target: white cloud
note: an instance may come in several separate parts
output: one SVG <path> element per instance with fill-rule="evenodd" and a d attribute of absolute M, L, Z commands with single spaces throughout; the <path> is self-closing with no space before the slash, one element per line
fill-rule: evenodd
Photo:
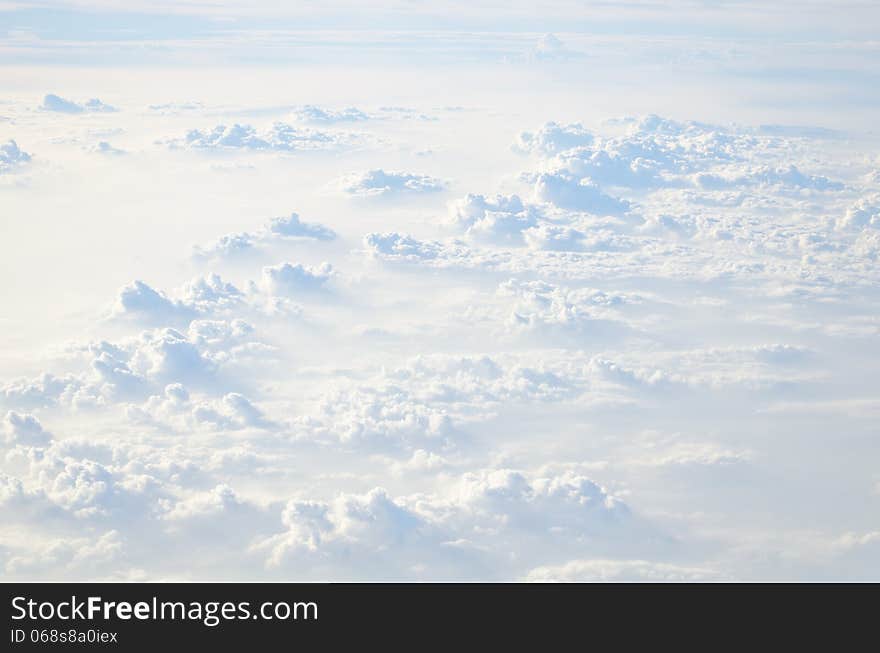
<path fill-rule="evenodd" d="M 10 410 L 5 417 L 3 423 L 7 447 L 19 444 L 37 446 L 43 446 L 52 441 L 52 435 L 45 430 L 37 418 L 29 414 L 21 414 Z"/>
<path fill-rule="evenodd" d="M 27 163 L 31 161 L 31 155 L 20 148 L 15 141 L 11 139 L 0 145 L 0 174 L 12 172 Z"/>
<path fill-rule="evenodd" d="M 365 121 L 370 119 L 370 116 L 362 111 L 353 107 L 337 110 L 310 105 L 307 105 L 294 112 L 294 117 L 298 120 L 306 122 L 321 124 L 330 124 Z"/>
<path fill-rule="evenodd" d="M 111 155 L 115 156 L 127 154 L 126 150 L 112 146 L 108 141 L 100 141 L 90 150 L 95 153 L 103 155 Z"/>
<path fill-rule="evenodd" d="M 567 150 L 592 144 L 594 139 L 593 134 L 578 123 L 564 125 L 553 122 L 547 122 L 534 132 L 520 132 L 514 145 L 515 150 L 526 153 L 535 153 L 545 156 L 551 156 Z"/>
<path fill-rule="evenodd" d="M 318 266 L 307 266 L 300 264 L 287 263 L 264 267 L 261 276 L 260 285 L 269 295 L 290 296 L 296 296 L 303 292 L 312 292 L 322 289 L 336 275 L 333 267 L 328 263 L 323 263 Z"/>
<path fill-rule="evenodd" d="M 535 208 L 525 206 L 518 196 L 497 196 L 492 200 L 480 195 L 468 194 L 467 196 L 450 204 L 450 220 L 453 226 L 463 232 L 466 237 L 477 242 L 521 244 L 524 231 L 536 225 L 537 219 L 537 212 Z"/>
<path fill-rule="evenodd" d="M 534 179 L 534 195 L 537 200 L 551 203 L 561 208 L 590 212 L 599 215 L 622 215 L 629 211 L 631 206 L 628 201 L 619 199 L 606 194 L 597 185 L 587 178 L 578 178 L 561 171 L 547 173 L 541 173 Z"/>
<path fill-rule="evenodd" d="M 358 136 L 350 133 L 334 131 L 330 132 L 298 127 L 282 122 L 276 122 L 261 131 L 249 124 L 218 125 L 210 130 L 191 129 L 182 139 L 169 140 L 168 144 L 173 147 L 183 147 L 196 150 L 242 150 L 287 152 L 325 150 L 331 150 L 355 144 Z"/>
<path fill-rule="evenodd" d="M 400 194 L 416 194 L 437 192 L 445 189 L 446 185 L 444 181 L 427 175 L 395 171 L 387 171 L 380 169 L 374 169 L 360 173 L 352 173 L 342 177 L 338 182 L 338 186 L 341 191 L 349 196 L 363 198 L 389 196 Z"/>
<path fill-rule="evenodd" d="M 691 567 L 667 563 L 638 560 L 595 559 L 597 560 L 574 560 L 558 566 L 540 567 L 530 570 L 525 579 L 532 582 L 694 582 L 723 580 L 725 576 L 712 568 Z"/>
<path fill-rule="evenodd" d="M 194 247 L 194 256 L 198 259 L 219 259 L 239 256 L 254 252 L 273 244 L 303 240 L 333 241 L 337 234 L 330 228 L 318 223 L 304 222 L 295 211 L 288 216 L 271 218 L 263 227 L 254 232 L 245 232 L 226 234 L 207 244 Z"/>
<path fill-rule="evenodd" d="M 244 293 L 230 283 L 223 281 L 216 273 L 201 277 L 196 277 L 176 291 L 175 296 L 170 297 L 139 280 L 135 280 L 121 289 L 111 310 L 111 315 L 118 317 L 133 317 L 153 324 L 186 323 L 200 315 L 208 315 L 229 310 L 242 304 L 244 300 Z"/>
<path fill-rule="evenodd" d="M 836 225 L 838 229 L 845 230 L 856 230 L 868 227 L 880 228 L 880 196 L 862 197 L 846 210 L 845 214 L 837 220 Z"/>
<path fill-rule="evenodd" d="M 496 576 L 485 565 L 491 551 L 499 555 L 506 568 L 527 570 L 529 564 L 543 557 L 557 558 L 563 551 L 579 548 L 605 550 L 620 544 L 626 536 L 638 543 L 641 526 L 623 503 L 585 477 L 568 474 L 550 477 L 531 477 L 515 470 L 493 469 L 464 475 L 454 480 L 447 495 L 394 496 L 379 487 L 362 494 L 342 494 L 330 501 L 290 500 L 281 518 L 287 530 L 257 543 L 256 550 L 263 552 L 270 569 L 288 570 L 320 579 L 330 568 L 345 578 L 398 578 L 402 577 L 453 578 L 476 574 L 484 579 Z M 544 547 L 552 541 L 556 552 L 550 553 Z"/>
<path fill-rule="evenodd" d="M 44 98 L 40 108 L 45 111 L 71 114 L 88 113 L 111 113 L 119 110 L 112 106 L 107 104 L 96 98 L 91 99 L 82 103 L 78 103 L 71 100 L 66 99 L 54 94 L 47 94 Z"/>

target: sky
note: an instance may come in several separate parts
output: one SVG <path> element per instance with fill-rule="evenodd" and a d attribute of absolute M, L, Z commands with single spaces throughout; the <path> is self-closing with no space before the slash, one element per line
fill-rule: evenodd
<path fill-rule="evenodd" d="M 221 2 L 0 2 L 0 521 L 0 578 L 15 580 L 372 580 L 598 581 L 880 580 L 880 344 L 880 157 L 876 119 L 880 95 L 880 12 L 875 3 L 634 2 L 624 3 L 396 2 L 364 11 L 360 3 Z"/>

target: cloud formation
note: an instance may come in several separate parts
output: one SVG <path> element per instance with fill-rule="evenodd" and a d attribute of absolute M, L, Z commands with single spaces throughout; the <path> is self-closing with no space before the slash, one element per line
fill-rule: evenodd
<path fill-rule="evenodd" d="M 428 193 L 442 191 L 446 186 L 444 181 L 427 175 L 410 173 L 399 171 L 387 171 L 380 169 L 374 169 L 361 173 L 352 173 L 341 178 L 338 182 L 338 186 L 343 193 L 352 197 L 367 198 Z"/>
<path fill-rule="evenodd" d="M 90 99 L 82 103 L 78 103 L 71 100 L 66 99 L 54 94 L 47 94 L 39 108 L 45 111 L 70 114 L 93 113 L 109 113 L 118 112 L 117 108 L 107 104 L 96 98 Z"/>
<path fill-rule="evenodd" d="M 282 122 L 276 122 L 261 131 L 249 124 L 218 125 L 213 128 L 204 130 L 192 129 L 181 139 L 168 140 L 170 146 L 204 151 L 217 150 L 237 150 L 286 152 L 328 150 L 336 149 L 354 144 L 357 139 L 353 134 L 341 132 L 330 132 L 298 127 Z"/>
<path fill-rule="evenodd" d="M 15 141 L 11 139 L 0 145 L 0 174 L 12 172 L 31 161 L 31 155 L 20 148 Z"/>
<path fill-rule="evenodd" d="M 330 228 L 318 223 L 303 222 L 295 211 L 288 216 L 271 218 L 257 231 L 226 234 L 209 243 L 193 247 L 194 258 L 207 260 L 228 258 L 250 253 L 273 244 L 302 240 L 333 241 L 337 234 Z"/>

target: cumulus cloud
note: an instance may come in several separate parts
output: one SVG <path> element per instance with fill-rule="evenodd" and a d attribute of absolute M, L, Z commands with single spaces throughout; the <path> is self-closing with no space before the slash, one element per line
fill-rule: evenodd
<path fill-rule="evenodd" d="M 577 379 L 547 364 L 500 363 L 487 356 L 471 357 L 437 356 L 419 356 L 400 366 L 372 376 L 365 383 L 340 385 L 321 397 L 308 414 L 294 421 L 292 428 L 302 439 L 343 443 L 348 446 L 380 450 L 437 451 L 455 448 L 466 425 L 488 420 L 499 407 L 513 403 L 537 403 L 562 401 L 573 397 L 583 390 L 583 378 Z"/>
<path fill-rule="evenodd" d="M 534 132 L 523 131 L 519 134 L 513 147 L 515 151 L 526 153 L 534 153 L 546 156 L 551 156 L 567 150 L 592 144 L 594 139 L 593 134 L 578 123 L 564 125 L 553 122 L 547 122 Z"/>
<path fill-rule="evenodd" d="M 354 134 L 334 131 L 330 132 L 298 127 L 282 122 L 275 122 L 270 127 L 260 130 L 249 124 L 218 125 L 210 130 L 192 129 L 183 138 L 168 141 L 169 146 L 200 150 L 239 150 L 288 152 L 301 151 L 330 150 L 354 144 L 357 139 Z"/>
<path fill-rule="evenodd" d="M 534 207 L 526 207 L 517 195 L 505 196 L 500 195 L 488 199 L 481 195 L 468 194 L 467 196 L 450 204 L 450 220 L 453 226 L 464 233 L 466 237 L 478 242 L 518 244 L 523 243 L 523 232 L 537 224 L 537 212 Z"/>
<path fill-rule="evenodd" d="M 318 223 L 303 222 L 296 212 L 286 216 L 271 218 L 262 228 L 254 232 L 245 232 L 226 234 L 209 243 L 194 247 L 194 257 L 202 259 L 219 259 L 239 256 L 273 244 L 303 240 L 333 241 L 337 234 L 330 228 Z"/>
<path fill-rule="evenodd" d="M 31 155 L 20 148 L 15 141 L 11 139 L 0 145 L 0 174 L 12 172 L 27 163 L 31 161 Z"/>
<path fill-rule="evenodd" d="M 601 215 L 621 215 L 627 212 L 632 207 L 628 201 L 616 198 L 606 194 L 594 183 L 588 178 L 578 178 L 561 171 L 539 174 L 534 181 L 534 195 L 537 200 L 551 203 L 562 208 L 589 212 Z"/>
<path fill-rule="evenodd" d="M 108 141 L 99 141 L 96 145 L 91 148 L 92 152 L 103 155 L 110 155 L 114 156 L 123 155 L 127 153 L 125 150 L 112 146 Z"/>
<path fill-rule="evenodd" d="M 45 111 L 71 114 L 90 113 L 111 113 L 119 110 L 112 106 L 107 104 L 96 98 L 90 99 L 85 102 L 81 103 L 66 99 L 54 94 L 47 94 L 44 98 L 40 108 Z"/>
<path fill-rule="evenodd" d="M 312 292 L 322 289 L 335 274 L 333 267 L 328 263 L 324 263 L 318 266 L 308 266 L 301 264 L 284 263 L 279 265 L 263 267 L 260 285 L 269 295 L 294 296 L 302 292 Z"/>
<path fill-rule="evenodd" d="M 416 194 L 436 192 L 443 190 L 446 186 L 444 181 L 427 175 L 410 173 L 399 171 L 387 171 L 380 169 L 375 169 L 360 173 L 352 173 L 341 178 L 338 182 L 339 189 L 348 196 L 364 198 L 390 196 L 402 194 Z"/>
<path fill-rule="evenodd" d="M 724 580 L 724 575 L 711 568 L 685 566 L 681 565 L 643 560 L 627 560 L 597 559 L 595 560 L 574 560 L 558 566 L 538 567 L 528 572 L 526 580 L 532 582 L 695 582 Z"/>
<path fill-rule="evenodd" d="M 844 215 L 837 219 L 836 224 L 837 228 L 841 230 L 859 230 L 867 227 L 880 228 L 880 195 L 873 195 L 875 196 L 861 198 L 855 203 L 847 209 Z"/>
<path fill-rule="evenodd" d="M 223 281 L 216 273 L 203 277 L 196 277 L 178 290 L 175 297 L 170 297 L 139 280 L 135 280 L 121 289 L 111 310 L 113 317 L 131 317 L 153 323 L 188 321 L 199 315 L 205 315 L 223 311 L 240 305 L 244 298 L 244 293 L 230 283 Z"/>
<path fill-rule="evenodd" d="M 135 423 L 151 425 L 163 429 L 173 429 L 183 433 L 193 429 L 232 431 L 248 428 L 271 428 L 275 426 L 251 400 L 239 393 L 227 393 L 216 399 L 208 397 L 194 398 L 182 383 L 173 383 L 165 386 L 163 394 L 150 396 L 142 405 L 131 405 L 127 407 L 126 414 Z"/>
<path fill-rule="evenodd" d="M 531 60 L 542 62 L 549 61 L 562 61 L 579 56 L 581 54 L 568 49 L 560 39 L 553 34 L 546 34 L 540 38 L 530 55 Z"/>
<path fill-rule="evenodd" d="M 294 117 L 299 121 L 321 124 L 330 124 L 354 122 L 369 120 L 370 116 L 362 111 L 353 107 L 337 110 L 310 105 L 307 105 L 294 112 Z"/>
<path fill-rule="evenodd" d="M 294 500 L 288 503 L 281 518 L 287 530 L 257 543 L 256 550 L 263 552 L 270 568 L 297 570 L 319 578 L 330 568 L 347 578 L 397 578 L 413 576 L 430 578 L 493 577 L 497 574 L 484 566 L 490 550 L 501 553 L 510 568 L 520 568 L 539 558 L 555 558 L 563 551 L 581 547 L 607 551 L 627 537 L 638 538 L 638 521 L 633 518 L 625 504 L 588 478 L 569 474 L 539 478 L 511 469 L 489 469 L 463 475 L 453 482 L 448 495 L 393 496 L 380 487 L 361 494 L 342 494 L 330 501 Z M 353 552 L 362 565 L 345 562 Z M 552 540 L 554 553 L 543 547 Z"/>
<path fill-rule="evenodd" d="M 45 430 L 37 418 L 29 414 L 21 414 L 10 410 L 6 415 L 3 423 L 7 446 L 20 444 L 34 446 L 43 446 L 52 441 L 52 435 Z"/>
<path fill-rule="evenodd" d="M 794 164 L 784 168 L 778 168 L 766 166 L 733 176 L 726 176 L 722 174 L 698 173 L 695 178 L 696 183 L 702 188 L 712 190 L 719 190 L 748 185 L 757 185 L 782 186 L 823 191 L 844 189 L 842 183 L 833 181 L 823 176 L 803 174 Z"/>
<path fill-rule="evenodd" d="M 436 258 L 444 253 L 445 248 L 443 244 L 437 242 L 423 241 L 416 239 L 409 235 L 393 232 L 387 233 L 368 233 L 363 238 L 363 243 L 366 251 L 371 255 L 391 260 L 403 260 L 416 261 Z"/>

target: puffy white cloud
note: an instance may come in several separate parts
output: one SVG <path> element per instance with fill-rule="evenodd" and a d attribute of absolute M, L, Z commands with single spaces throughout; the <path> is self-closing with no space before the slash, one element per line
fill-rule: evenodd
<path fill-rule="evenodd" d="M 694 582 L 723 580 L 725 575 L 712 568 L 686 566 L 668 563 L 637 560 L 592 559 L 594 560 L 572 560 L 562 565 L 538 567 L 529 571 L 526 580 L 532 582 Z"/>
<path fill-rule="evenodd" d="M 5 574 L 10 577 L 33 578 L 48 578 L 59 575 L 66 577 L 88 578 L 105 577 L 107 570 L 120 562 L 124 548 L 124 542 L 119 531 L 112 530 L 95 537 L 78 537 L 54 539 L 45 545 L 40 545 L 35 549 L 19 551 L 9 557 L 4 568 Z"/>
<path fill-rule="evenodd" d="M 530 60 L 541 62 L 554 61 L 563 61 L 581 56 L 583 54 L 571 50 L 557 37 L 553 34 L 546 34 L 540 38 L 530 55 Z"/>
<path fill-rule="evenodd" d="M 782 186 L 823 191 L 844 189 L 842 183 L 833 181 L 823 176 L 803 174 L 794 164 L 784 167 L 761 166 L 757 169 L 744 172 L 737 170 L 733 177 L 722 174 L 700 173 L 695 176 L 696 183 L 702 188 L 710 190 L 719 190 L 749 185 L 770 186 Z"/>
<path fill-rule="evenodd" d="M 288 216 L 272 218 L 266 226 L 266 233 L 275 236 L 285 238 L 301 238 L 325 241 L 333 240 L 335 237 L 335 232 L 327 227 L 317 223 L 308 223 L 302 221 L 297 213 L 292 213 Z"/>
<path fill-rule="evenodd" d="M 165 387 L 163 394 L 150 396 L 142 405 L 132 405 L 127 408 L 126 415 L 135 423 L 151 425 L 164 430 L 174 430 L 185 433 L 195 428 L 211 430 L 232 431 L 248 428 L 271 428 L 275 426 L 248 398 L 239 393 L 228 393 L 217 399 L 205 398 L 193 398 L 182 383 L 172 383 Z"/>
<path fill-rule="evenodd" d="M 503 562 L 504 574 L 519 568 L 524 574 L 537 559 L 555 559 L 572 549 L 610 550 L 628 537 L 639 546 L 641 524 L 632 516 L 625 504 L 586 477 L 569 474 L 537 478 L 514 470 L 494 469 L 463 475 L 450 484 L 450 493 L 394 497 L 380 487 L 361 494 L 341 494 L 330 501 L 294 500 L 288 503 L 281 518 L 287 530 L 257 543 L 254 549 L 264 553 L 270 569 L 288 570 L 318 579 L 329 570 L 345 578 L 425 578 L 496 577 L 500 570 L 485 567 L 491 551 Z"/>
<path fill-rule="evenodd" d="M 153 320 L 164 321 L 181 317 L 186 317 L 190 312 L 188 308 L 182 304 L 172 300 L 140 280 L 135 280 L 120 290 L 112 310 L 113 315 L 130 315 L 147 316 Z"/>
<path fill-rule="evenodd" d="M 498 289 L 499 296 L 515 298 L 515 302 L 510 315 L 510 325 L 518 329 L 559 329 L 589 335 L 594 338 L 607 332 L 624 333 L 629 329 L 623 321 L 617 321 L 620 316 L 615 309 L 626 304 L 640 303 L 640 298 L 617 293 L 607 293 L 598 289 L 584 288 L 571 289 L 540 281 L 528 282 L 512 279 L 501 284 Z"/>
<path fill-rule="evenodd" d="M 534 195 L 537 200 L 551 203 L 561 208 L 584 211 L 600 215 L 622 215 L 629 211 L 632 205 L 627 201 L 613 197 L 603 192 L 597 185 L 587 178 L 578 178 L 562 171 L 538 174 L 534 181 Z"/>
<path fill-rule="evenodd" d="M 127 154 L 126 150 L 112 146 L 108 141 L 99 141 L 96 145 L 91 148 L 91 151 L 98 154 L 105 155 L 111 155 L 115 156 Z"/>
<path fill-rule="evenodd" d="M 40 108 L 45 111 L 71 114 L 88 113 L 110 113 L 118 111 L 118 109 L 101 101 L 100 99 L 94 98 L 82 103 L 78 103 L 71 100 L 66 99 L 54 94 L 47 94 L 44 98 Z"/>
<path fill-rule="evenodd" d="M 0 387 L 0 394 L 5 404 L 23 409 L 45 407 L 54 405 L 66 398 L 76 394 L 81 385 L 81 381 L 72 375 L 60 377 L 48 373 L 44 373 L 35 378 L 13 380 Z"/>
<path fill-rule="evenodd" d="M 445 252 L 445 245 L 434 241 L 423 241 L 416 239 L 409 235 L 393 232 L 388 233 L 368 233 L 363 238 L 363 243 L 366 251 L 372 255 L 392 260 L 399 260 L 418 261 L 428 259 L 435 259 Z"/>
<path fill-rule="evenodd" d="M 330 263 L 323 263 L 318 266 L 308 266 L 301 264 L 292 264 L 286 262 L 278 265 L 264 267 L 261 276 L 260 285 L 270 295 L 295 296 L 303 292 L 313 292 L 324 288 L 329 280 L 334 277 L 335 271 Z"/>
<path fill-rule="evenodd" d="M 414 451 L 420 449 L 433 452 L 455 448 L 468 425 L 489 419 L 504 405 L 561 401 L 578 395 L 584 381 L 552 366 L 537 363 L 533 366 L 515 362 L 501 364 L 489 357 L 422 356 L 410 360 L 399 367 L 376 374 L 359 384 L 340 384 L 321 396 L 310 411 L 293 421 L 291 428 L 295 436 L 302 439 L 341 443 L 349 447 L 396 451 Z"/>
<path fill-rule="evenodd" d="M 210 259 L 217 258 L 229 258 L 252 251 L 258 241 L 255 236 L 247 232 L 239 233 L 225 234 L 210 242 L 201 246 L 194 246 L 192 255 L 196 258 Z"/>
<path fill-rule="evenodd" d="M 338 186 L 341 191 L 349 196 L 363 198 L 389 196 L 400 194 L 418 194 L 442 191 L 446 186 L 444 181 L 431 176 L 400 171 L 387 171 L 380 169 L 374 169 L 360 173 L 353 173 L 343 176 L 338 182 Z"/>
<path fill-rule="evenodd" d="M 256 251 L 260 248 L 273 244 L 289 241 L 306 240 L 331 241 L 336 238 L 336 233 L 330 228 L 318 223 L 304 222 L 295 211 L 288 216 L 274 217 L 257 231 L 226 234 L 207 244 L 194 247 L 194 256 L 198 259 L 215 259 L 230 258 Z"/>
<path fill-rule="evenodd" d="M 579 123 L 564 125 L 553 122 L 547 122 L 534 132 L 520 132 L 514 145 L 515 150 L 528 153 L 534 152 L 548 157 L 573 148 L 592 144 L 594 139 L 593 134 L 587 130 Z"/>
<path fill-rule="evenodd" d="M 170 297 L 139 280 L 135 280 L 121 289 L 111 310 L 111 314 L 116 317 L 132 317 L 156 324 L 187 322 L 197 316 L 212 314 L 233 308 L 241 304 L 245 294 L 233 285 L 223 281 L 216 273 L 210 275 L 193 279 L 178 290 L 175 297 Z"/>
<path fill-rule="evenodd" d="M 183 147 L 196 150 L 243 150 L 288 152 L 299 151 L 330 150 L 355 144 L 358 139 L 356 135 L 344 132 L 330 132 L 298 127 L 282 122 L 275 122 L 269 127 L 261 131 L 249 124 L 218 125 L 210 130 L 195 129 L 188 131 L 184 138 L 167 141 L 171 147 Z"/>
<path fill-rule="evenodd" d="M 450 220 L 453 226 L 464 232 L 465 236 L 477 242 L 519 244 L 523 243 L 523 232 L 537 224 L 537 212 L 534 207 L 526 207 L 517 195 L 506 196 L 498 195 L 492 200 L 480 195 L 468 194 L 467 196 L 450 204 Z"/>
<path fill-rule="evenodd" d="M 836 221 L 837 228 L 841 230 L 857 230 L 869 227 L 880 228 L 880 195 L 861 198 L 847 209 L 845 214 Z"/>
<path fill-rule="evenodd" d="M 370 116 L 362 111 L 353 107 L 337 110 L 310 105 L 307 105 L 294 112 L 294 117 L 298 120 L 306 122 L 321 124 L 329 124 L 355 122 L 369 120 Z"/>
<path fill-rule="evenodd" d="M 8 173 L 13 171 L 25 164 L 31 161 L 31 155 L 20 148 L 15 141 L 11 139 L 0 145 L 0 174 Z"/>
<path fill-rule="evenodd" d="M 45 430 L 37 418 L 29 414 L 21 414 L 10 410 L 4 417 L 3 424 L 7 446 L 21 445 L 42 446 L 49 444 L 53 436 Z"/>

